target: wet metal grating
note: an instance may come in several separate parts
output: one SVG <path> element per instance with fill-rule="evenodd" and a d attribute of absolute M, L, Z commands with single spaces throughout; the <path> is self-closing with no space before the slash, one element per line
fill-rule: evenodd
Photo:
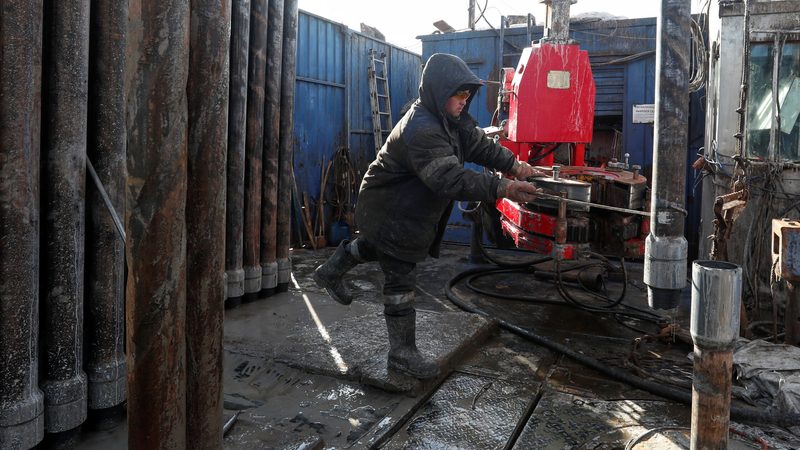
<path fill-rule="evenodd" d="M 447 379 L 433 396 L 393 438 L 384 448 L 389 449 L 441 449 L 448 448 L 471 449 L 482 449 L 503 447 L 524 415 L 527 407 L 536 395 L 536 386 L 465 374 L 456 373 Z"/>
<path fill-rule="evenodd" d="M 626 400 L 608 401 L 586 398 L 555 391 L 545 391 L 534 412 L 515 445 L 513 449 L 568 448 L 623 448 L 627 440 L 653 428 L 670 426 L 689 425 L 688 409 L 680 405 L 664 401 L 640 400 Z"/>

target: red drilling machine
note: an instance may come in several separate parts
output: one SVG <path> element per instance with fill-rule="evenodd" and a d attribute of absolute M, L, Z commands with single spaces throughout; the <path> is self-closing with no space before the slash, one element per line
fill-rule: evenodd
<path fill-rule="evenodd" d="M 517 247 L 564 259 L 574 259 L 586 250 L 628 257 L 644 256 L 644 237 L 649 233 L 649 221 L 639 211 L 649 211 L 646 178 L 640 174 L 640 166 L 630 166 L 627 153 L 622 161 L 610 160 L 601 167 L 586 167 L 584 159 L 586 146 L 592 142 L 594 117 L 595 89 L 588 53 L 569 37 L 569 0 L 553 0 L 548 2 L 548 22 L 543 39 L 524 50 L 516 68 L 503 68 L 498 103 L 499 113 L 508 118 L 500 123 L 501 130 L 499 142 L 514 153 L 519 160 L 528 162 L 550 175 L 530 179 L 545 194 L 532 203 L 522 204 L 506 199 L 497 202 L 503 232 L 514 240 Z M 557 154 L 563 163 L 555 164 Z"/>

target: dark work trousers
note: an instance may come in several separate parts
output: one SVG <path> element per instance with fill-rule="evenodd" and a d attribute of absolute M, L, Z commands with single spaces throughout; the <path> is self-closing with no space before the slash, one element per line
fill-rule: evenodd
<path fill-rule="evenodd" d="M 348 253 L 360 262 L 378 261 L 385 278 L 383 289 L 385 313 L 392 315 L 404 315 L 413 311 L 414 292 L 416 281 L 415 263 L 401 260 L 380 251 L 373 244 L 363 237 L 358 237 L 348 244 Z"/>

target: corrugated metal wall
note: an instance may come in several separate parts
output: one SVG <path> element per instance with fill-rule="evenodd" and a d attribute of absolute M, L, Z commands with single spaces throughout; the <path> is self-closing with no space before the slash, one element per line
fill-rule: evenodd
<path fill-rule="evenodd" d="M 359 179 L 375 155 L 372 130 L 372 119 L 368 85 L 369 50 L 373 49 L 386 55 L 386 63 L 389 76 L 392 118 L 395 123 L 400 118 L 399 111 L 405 103 L 416 98 L 422 63 L 420 55 L 399 48 L 349 29 L 343 25 L 300 10 L 298 30 L 297 70 L 294 131 L 295 135 L 295 173 L 299 195 L 306 191 L 315 202 L 318 197 L 323 159 L 327 163 L 339 148 L 347 145 Z"/>

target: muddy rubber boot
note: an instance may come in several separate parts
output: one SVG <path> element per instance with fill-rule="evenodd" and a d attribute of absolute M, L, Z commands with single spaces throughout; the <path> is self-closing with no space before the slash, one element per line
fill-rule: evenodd
<path fill-rule="evenodd" d="M 416 312 L 412 308 L 409 313 L 404 315 L 393 315 L 385 314 L 390 346 L 388 357 L 388 368 L 408 374 L 419 379 L 428 379 L 437 377 L 440 371 L 438 366 L 433 360 L 426 358 L 418 351 L 415 341 L 415 326 Z"/>
<path fill-rule="evenodd" d="M 325 289 L 331 298 L 343 305 L 349 305 L 352 301 L 352 294 L 343 281 L 344 274 L 357 265 L 359 261 L 353 257 L 347 249 L 348 240 L 343 240 L 339 245 L 333 255 L 324 263 L 315 269 L 313 277 L 317 285 Z"/>

